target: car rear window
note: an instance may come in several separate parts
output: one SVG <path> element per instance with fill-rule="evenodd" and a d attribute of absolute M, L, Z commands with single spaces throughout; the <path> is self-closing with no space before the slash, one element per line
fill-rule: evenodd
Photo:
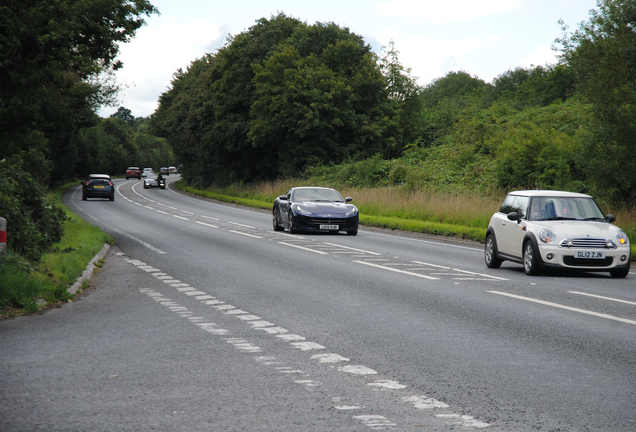
<path fill-rule="evenodd" d="M 110 180 L 106 179 L 90 179 L 88 183 L 92 185 L 97 184 L 105 184 L 110 185 Z"/>

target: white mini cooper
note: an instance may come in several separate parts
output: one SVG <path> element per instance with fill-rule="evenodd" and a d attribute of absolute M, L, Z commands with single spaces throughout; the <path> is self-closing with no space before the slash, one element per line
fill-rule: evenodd
<path fill-rule="evenodd" d="M 630 248 L 628 236 L 619 228 L 611 223 L 615 220 L 615 216 L 609 214 L 605 216 L 591 196 L 577 193 L 535 190 L 537 191 L 516 191 L 508 194 L 499 211 L 492 216 L 487 232 L 485 250 L 485 263 L 490 268 L 499 268 L 505 259 L 523 264 L 525 273 L 529 275 L 539 274 L 541 270 L 553 268 L 564 268 L 585 271 L 608 271 L 612 277 L 623 278 L 628 275 L 630 267 Z"/>

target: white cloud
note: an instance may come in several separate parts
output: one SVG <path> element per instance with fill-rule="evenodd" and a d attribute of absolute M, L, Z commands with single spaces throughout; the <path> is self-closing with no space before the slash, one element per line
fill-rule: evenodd
<path fill-rule="evenodd" d="M 498 13 L 522 7 L 522 0 L 389 0 L 388 2 L 379 4 L 378 8 L 381 14 L 389 16 L 396 16 L 417 17 L 427 22 L 443 23 L 466 20 Z"/>
<path fill-rule="evenodd" d="M 126 106 L 136 117 L 151 115 L 158 106 L 158 95 L 168 89 L 173 74 L 180 68 L 185 71 L 192 61 L 203 56 L 221 38 L 225 38 L 221 28 L 205 18 L 194 21 L 180 23 L 170 19 L 159 19 L 138 30 L 136 38 L 129 43 L 121 45 L 119 58 L 125 65 L 116 75 L 118 82 L 124 89 L 120 95 L 120 105 Z M 107 116 L 117 108 L 107 108 L 100 111 L 101 116 Z"/>
<path fill-rule="evenodd" d="M 497 44 L 501 39 L 499 35 L 493 35 L 486 37 L 473 37 L 454 40 L 436 38 L 432 35 L 424 34 L 413 36 L 408 36 L 394 30 L 386 30 L 375 35 L 382 44 L 387 47 L 389 42 L 393 40 L 399 52 L 399 60 L 404 66 L 412 68 L 412 76 L 418 77 L 419 84 L 424 85 L 444 75 L 450 71 L 462 70 L 461 57 L 472 52 Z"/>
<path fill-rule="evenodd" d="M 540 46 L 530 55 L 521 60 L 521 66 L 525 67 L 536 66 L 544 66 L 547 64 L 557 64 L 557 52 L 553 51 L 550 46 L 543 45 L 545 46 Z"/>

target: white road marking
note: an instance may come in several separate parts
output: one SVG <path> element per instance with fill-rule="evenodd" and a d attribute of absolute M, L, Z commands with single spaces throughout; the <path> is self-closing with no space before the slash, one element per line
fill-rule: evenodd
<path fill-rule="evenodd" d="M 617 317 L 611 315 L 594 312 L 582 309 L 575 308 L 559 304 L 532 298 L 520 296 L 512 294 L 495 291 L 487 291 L 494 294 L 495 294 L 540 304 L 553 307 L 585 314 L 607 319 L 617 321 L 634 325 L 636 325 L 636 321 L 631 320 Z"/>
<path fill-rule="evenodd" d="M 377 255 L 382 255 L 382 254 L 364 250 L 354 248 L 340 245 L 331 243 L 324 242 L 324 244 L 337 247 L 351 250 L 366 253 L 364 254 Z"/>
<path fill-rule="evenodd" d="M 234 225 L 240 226 L 252 229 L 256 229 L 255 227 L 239 223 L 228 221 L 227 223 Z"/>
<path fill-rule="evenodd" d="M 362 365 L 347 365 L 338 368 L 339 371 L 360 375 L 376 375 L 377 373 L 378 372 L 374 370 Z"/>
<path fill-rule="evenodd" d="M 492 279 L 506 281 L 510 279 L 508 279 L 494 276 L 492 276 L 485 274 L 477 273 L 463 270 L 455 268 L 454 268 L 452 270 L 467 274 L 471 274 L 473 275 L 480 276 Z"/>
<path fill-rule="evenodd" d="M 452 268 L 439 265 L 432 264 L 418 261 L 413 261 L 413 263 L 420 264 L 432 267 L 439 268 L 447 270 L 449 270 Z"/>
<path fill-rule="evenodd" d="M 284 242 L 277 242 L 280 244 L 296 248 L 312 252 L 319 254 L 328 255 L 328 253 L 326 252 L 321 251 L 308 248 L 301 246 L 288 243 Z"/>
<path fill-rule="evenodd" d="M 318 354 L 311 356 L 311 359 L 318 359 L 320 363 L 332 363 L 347 362 L 351 360 L 347 358 L 336 354 L 330 353 L 328 354 Z"/>
<path fill-rule="evenodd" d="M 596 298 L 601 299 L 618 302 L 632 305 L 636 305 L 636 302 L 634 302 L 623 300 L 607 297 L 591 294 L 573 291 L 569 291 L 569 293 L 575 294 L 592 297 Z"/>
<path fill-rule="evenodd" d="M 165 254 L 167 253 L 163 251 L 138 238 L 122 231 L 117 229 L 113 230 L 132 239 L 138 242 L 144 246 L 160 254 Z"/>
<path fill-rule="evenodd" d="M 439 280 L 439 278 L 432 277 L 430 276 L 401 270 L 381 265 L 371 263 L 363 261 L 354 261 L 352 262 L 357 263 L 382 269 L 409 275 L 427 279 L 432 280 Z"/>
<path fill-rule="evenodd" d="M 198 221 L 195 221 L 195 223 L 206 226 L 214 228 L 219 228 L 218 226 L 202 222 Z"/>
<path fill-rule="evenodd" d="M 383 429 L 390 428 L 397 425 L 395 423 L 391 422 L 383 416 L 379 415 L 359 415 L 352 418 L 359 420 L 368 427 L 372 429 Z"/>
<path fill-rule="evenodd" d="M 177 215 L 172 214 L 171 216 L 184 220 L 191 220 L 189 219 L 188 218 Z"/>
<path fill-rule="evenodd" d="M 478 420 L 471 416 L 466 415 L 454 414 L 439 414 L 434 417 L 450 419 L 456 419 L 459 421 L 453 421 L 452 424 L 457 424 L 463 427 L 468 428 L 474 428 L 478 429 L 490 427 L 490 424 L 482 422 Z"/>
<path fill-rule="evenodd" d="M 259 239 L 263 238 L 263 237 L 238 231 L 232 230 L 228 230 L 228 232 L 230 232 L 246 236 L 254 238 L 259 238 Z"/>
<path fill-rule="evenodd" d="M 400 382 L 389 380 L 379 380 L 372 382 L 367 384 L 367 385 L 375 387 L 388 388 L 386 389 L 399 390 L 404 389 L 408 386 L 398 383 Z"/>
<path fill-rule="evenodd" d="M 408 402 L 413 404 L 415 408 L 420 409 L 450 408 L 450 406 L 444 403 L 433 398 L 430 398 L 426 396 L 409 396 L 405 397 L 401 397 L 404 402 Z"/>

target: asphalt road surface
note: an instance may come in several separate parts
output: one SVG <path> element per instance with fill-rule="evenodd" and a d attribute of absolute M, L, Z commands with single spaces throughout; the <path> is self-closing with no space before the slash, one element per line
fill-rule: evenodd
<path fill-rule="evenodd" d="M 526 277 L 520 265 L 505 263 L 499 270 L 485 268 L 482 245 L 364 228 L 355 236 L 320 234 L 291 234 L 272 231 L 271 213 L 201 199 L 179 192 L 170 185 L 178 176 L 169 176 L 167 190 L 144 189 L 138 180 L 118 180 L 116 200 L 81 200 L 81 190 L 73 188 L 63 198 L 72 210 L 115 237 L 116 244 L 107 254 L 105 266 L 91 279 L 93 288 L 76 297 L 75 301 L 38 315 L 0 321 L 0 431 L 415 431 L 636 431 L 636 272 L 623 279 L 613 279 L 606 273 Z"/>

